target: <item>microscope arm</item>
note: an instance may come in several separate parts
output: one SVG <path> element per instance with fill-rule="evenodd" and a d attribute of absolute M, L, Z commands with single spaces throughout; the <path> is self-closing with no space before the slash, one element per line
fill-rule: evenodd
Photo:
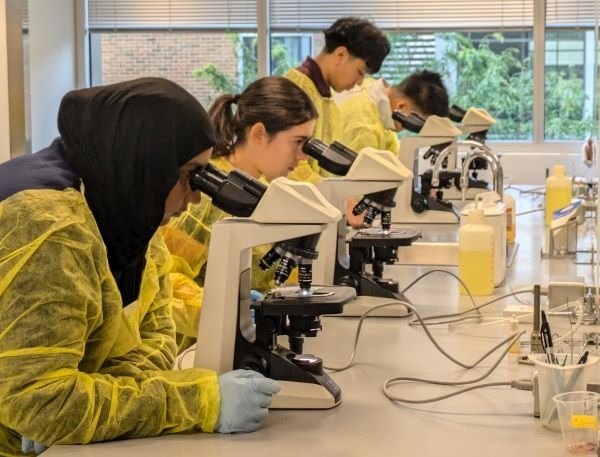
<path fill-rule="evenodd" d="M 201 191 L 212 199 L 212 203 L 220 209 L 234 216 L 241 217 L 247 217 L 251 215 L 266 191 L 267 187 L 262 183 L 239 170 L 235 169 L 227 174 L 210 163 L 205 166 L 198 167 L 190 174 L 189 181 L 191 189 L 195 191 Z"/>

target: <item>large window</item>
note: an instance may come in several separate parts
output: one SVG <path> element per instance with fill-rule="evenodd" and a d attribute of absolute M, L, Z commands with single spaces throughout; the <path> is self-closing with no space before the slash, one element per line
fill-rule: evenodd
<path fill-rule="evenodd" d="M 270 37 L 270 59 L 269 66 L 271 75 L 283 75 L 291 68 L 295 67 L 307 56 L 312 54 L 312 46 L 313 38 L 311 34 L 291 33 L 273 33 Z M 247 34 L 238 39 L 239 73 L 240 77 L 238 83 L 239 88 L 242 89 L 257 78 L 257 39 L 256 34 Z"/>
<path fill-rule="evenodd" d="M 250 34 L 256 36 L 257 20 L 255 0 L 222 0 L 216 1 L 158 0 L 88 0 L 90 39 L 91 84 L 95 85 L 111 83 L 144 76 L 156 76 L 168 78 L 182 85 L 206 105 L 223 92 L 236 92 L 256 77 L 256 64 L 252 65 L 250 55 L 256 54 L 255 46 L 250 54 L 246 52 L 243 39 Z"/>
<path fill-rule="evenodd" d="M 600 101 L 597 91 L 598 65 L 598 30 L 600 19 L 600 3 L 596 0 L 545 0 L 545 23 L 544 74 L 544 135 L 546 140 L 580 140 L 591 134 L 598 134 L 598 105 Z"/>
<path fill-rule="evenodd" d="M 270 67 L 272 75 L 282 75 L 290 69 L 299 65 L 306 57 L 314 54 L 314 49 L 313 44 L 315 40 L 314 34 L 308 33 L 272 33 L 270 41 L 270 48 L 271 62 Z"/>
<path fill-rule="evenodd" d="M 91 34 L 92 66 L 92 85 L 107 84 L 144 76 L 158 76 L 168 78 L 182 85 L 205 104 L 209 104 L 221 93 L 238 93 L 257 78 L 256 33 L 215 33 L 199 31 L 131 31 L 129 32 L 95 32 Z M 281 75 L 298 64 L 308 55 L 312 54 L 312 34 L 273 34 L 271 38 L 271 73 L 277 75 Z"/>
<path fill-rule="evenodd" d="M 417 69 L 432 69 L 442 74 L 450 94 L 450 102 L 465 108 L 473 106 L 486 108 L 498 121 L 489 133 L 490 139 L 539 143 L 557 140 L 581 140 L 590 133 L 597 134 L 599 98 L 594 87 L 598 86 L 597 30 L 599 9 L 595 0 L 487 0 L 483 9 L 479 0 L 444 1 L 366 0 L 270 0 L 267 12 L 260 0 L 228 0 L 192 2 L 188 0 L 89 0 L 92 84 L 108 83 L 140 76 L 164 76 L 179 82 L 206 104 L 223 92 L 240 92 L 262 73 L 281 75 L 308 56 L 318 55 L 324 44 L 322 31 L 341 16 L 349 14 L 369 18 L 386 31 L 393 47 L 379 74 L 395 84 Z M 257 60 L 257 39 L 259 24 L 268 26 L 269 61 L 264 66 Z M 533 72 L 543 62 L 544 74 Z M 537 33 L 542 27 L 546 35 Z"/>
<path fill-rule="evenodd" d="M 91 34 L 92 64 L 92 85 L 107 84 L 135 78 L 148 76 L 165 77 L 182 85 L 202 102 L 208 104 L 219 94 L 236 90 L 239 75 L 238 36 L 234 34 L 201 32 L 190 32 L 146 31 L 144 32 L 99 32 Z"/>
<path fill-rule="evenodd" d="M 379 74 L 392 83 L 398 83 L 412 72 L 421 69 L 427 69 L 439 72 L 443 77 L 450 96 L 450 102 L 464 108 L 473 106 L 486 108 L 497 119 L 497 124 L 490 131 L 489 139 L 504 140 L 530 140 L 532 136 L 532 117 L 533 95 L 532 72 L 532 31 L 483 32 L 388 33 L 392 49 Z"/>
<path fill-rule="evenodd" d="M 534 0 L 486 0 L 484 8 L 481 1 L 471 0 L 452 1 L 422 0 L 417 2 L 405 0 L 382 0 L 369 2 L 358 0 L 331 0 L 325 3 L 318 0 L 270 0 L 270 22 L 272 29 L 278 31 L 293 30 L 313 33 L 313 52 L 318 53 L 323 47 L 322 31 L 342 15 L 355 15 L 369 18 L 387 32 L 392 45 L 392 51 L 377 76 L 382 76 L 392 83 L 397 83 L 414 71 L 420 69 L 430 69 L 441 73 L 449 91 L 451 102 L 465 108 L 473 106 L 487 108 L 499 121 L 490 132 L 490 139 L 528 141 L 533 138 L 533 48 Z"/>
<path fill-rule="evenodd" d="M 574 139 L 579 140 L 592 133 L 593 125 L 595 94 L 594 87 L 595 79 L 594 30 L 547 29 L 545 43 L 545 118 L 544 130 L 546 139 L 555 140 Z"/>

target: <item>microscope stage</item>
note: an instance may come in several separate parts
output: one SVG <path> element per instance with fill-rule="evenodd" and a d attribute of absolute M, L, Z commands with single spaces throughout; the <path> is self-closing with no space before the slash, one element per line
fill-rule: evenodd
<path fill-rule="evenodd" d="M 262 300 L 252 305 L 253 308 L 259 308 L 264 315 L 292 315 L 317 316 L 325 314 L 337 314 L 343 312 L 343 306 L 355 298 L 356 294 L 354 288 L 343 286 L 315 286 L 311 289 L 312 295 L 302 295 L 298 286 L 275 289 L 271 292 Z"/>
<path fill-rule="evenodd" d="M 352 237 L 350 242 L 352 247 L 389 247 L 408 246 L 421 237 L 421 231 L 413 228 L 395 227 L 385 234 L 380 228 L 361 229 L 357 234 Z"/>

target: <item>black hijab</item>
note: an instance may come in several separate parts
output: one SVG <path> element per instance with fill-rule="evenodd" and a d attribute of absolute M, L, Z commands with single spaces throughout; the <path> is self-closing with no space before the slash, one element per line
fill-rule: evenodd
<path fill-rule="evenodd" d="M 122 83 L 69 92 L 62 100 L 58 116 L 58 124 L 64 146 L 64 158 L 83 181 L 85 197 L 93 214 L 107 249 L 109 265 L 118 285 L 125 306 L 138 298 L 148 243 L 163 219 L 166 199 L 179 178 L 179 168 L 191 159 L 215 144 L 215 134 L 206 111 L 194 97 L 175 83 L 160 78 L 143 78 Z"/>

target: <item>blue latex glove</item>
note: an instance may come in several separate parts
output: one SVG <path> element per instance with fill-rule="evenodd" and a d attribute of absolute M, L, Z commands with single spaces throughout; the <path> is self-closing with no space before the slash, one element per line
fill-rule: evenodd
<path fill-rule="evenodd" d="M 47 447 L 37 442 L 31 440 L 25 437 L 22 437 L 22 452 L 25 453 L 29 453 L 34 452 L 37 454 L 39 454 L 43 452 L 47 449 Z"/>
<path fill-rule="evenodd" d="M 221 400 L 219 417 L 215 428 L 216 432 L 223 433 L 250 432 L 258 429 L 262 420 L 267 416 L 273 395 L 280 391 L 280 385 L 275 381 L 265 377 L 260 373 L 250 370 L 235 370 L 222 375 L 218 378 Z"/>
<path fill-rule="evenodd" d="M 250 292 L 250 298 L 252 303 L 259 301 L 264 299 L 264 295 L 260 292 L 256 290 L 252 289 Z M 250 309 L 250 314 L 251 320 L 254 325 L 255 322 L 255 311 L 254 309 Z"/>
<path fill-rule="evenodd" d="M 259 301 L 263 299 L 264 299 L 264 295 L 260 292 L 256 290 L 252 289 L 250 292 L 250 298 L 252 302 Z"/>

